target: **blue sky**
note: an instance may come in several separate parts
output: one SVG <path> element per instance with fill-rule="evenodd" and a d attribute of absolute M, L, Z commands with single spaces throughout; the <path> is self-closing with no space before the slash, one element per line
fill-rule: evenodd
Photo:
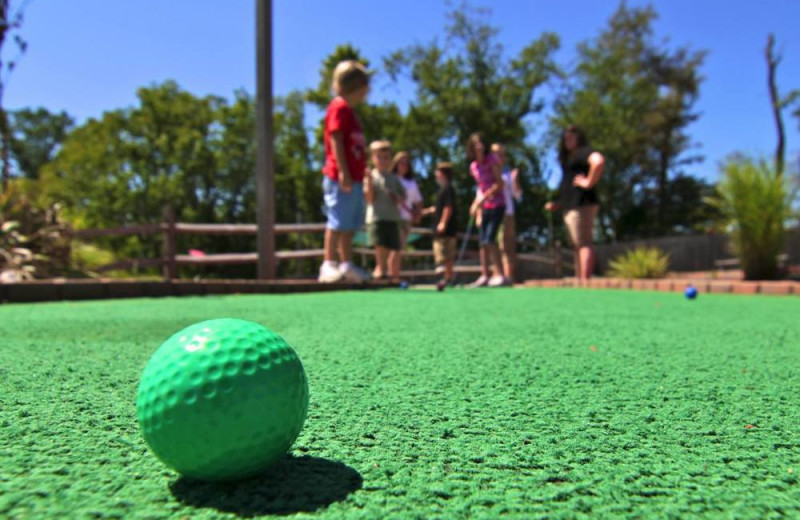
<path fill-rule="evenodd" d="M 6 95 L 6 107 L 38 106 L 67 111 L 80 119 L 97 116 L 105 110 L 134 104 L 136 87 L 172 78 L 193 93 L 229 95 L 237 88 L 254 89 L 254 0 L 69 0 L 33 0 L 28 9 L 22 33 L 31 46 L 12 77 Z M 775 32 L 784 57 L 778 80 L 783 91 L 800 87 L 800 0 L 657 0 L 652 3 L 661 15 L 656 25 L 657 35 L 710 52 L 703 71 L 707 78 L 697 107 L 704 117 L 690 128 L 707 158 L 704 164 L 692 167 L 692 172 L 713 179 L 717 176 L 717 162 L 733 151 L 768 154 L 774 150 L 775 132 L 768 103 L 763 53 L 767 32 Z M 447 7 L 441 0 L 369 1 L 275 0 L 275 93 L 316 85 L 321 60 L 339 43 L 351 42 L 376 64 L 389 52 L 412 43 L 427 41 L 441 32 Z M 618 4 L 615 0 L 498 0 L 476 3 L 490 6 L 507 52 L 513 54 L 543 31 L 554 31 L 562 37 L 561 63 L 572 62 L 576 43 L 596 35 Z M 372 98 L 408 99 L 408 87 L 392 87 L 386 78 L 379 78 Z M 787 115 L 788 147 L 794 162 L 800 150 L 799 121 Z M 630 0 L 631 6 L 648 3 Z"/>

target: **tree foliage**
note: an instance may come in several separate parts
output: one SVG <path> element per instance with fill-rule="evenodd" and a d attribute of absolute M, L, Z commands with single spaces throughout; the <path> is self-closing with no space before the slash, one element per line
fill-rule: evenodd
<path fill-rule="evenodd" d="M 88 121 L 71 132 L 54 160 L 43 169 L 44 202 L 63 201 L 73 221 L 84 227 L 110 227 L 128 224 L 160 221 L 164 206 L 170 205 L 181 222 L 251 222 L 255 221 L 254 136 L 254 101 L 247 93 L 237 92 L 231 101 L 215 96 L 198 97 L 182 89 L 174 81 L 138 90 L 138 104 L 131 108 L 106 112 L 101 118 Z M 302 96 L 296 93 L 276 102 L 276 184 L 281 195 L 277 214 L 280 221 L 318 220 L 318 182 L 310 166 L 309 143 L 303 122 L 304 116 Z M 251 238 L 195 237 L 181 245 L 216 251 L 253 251 L 255 246 Z M 160 242 L 154 237 L 142 237 L 113 244 L 129 255 L 159 256 Z"/>
<path fill-rule="evenodd" d="M 546 224 L 541 211 L 541 204 L 531 203 L 533 193 L 543 193 L 547 183 L 543 173 L 541 148 L 530 138 L 545 106 L 539 90 L 559 72 L 554 55 L 559 46 L 559 38 L 553 33 L 544 33 L 527 44 L 515 56 L 509 57 L 500 41 L 500 31 L 490 23 L 489 12 L 463 4 L 449 13 L 443 40 L 436 38 L 427 43 L 413 45 L 395 52 L 385 59 L 385 67 L 392 80 L 408 79 L 415 85 L 415 95 L 410 104 L 407 128 L 419 129 L 409 147 L 423 166 L 429 171 L 438 160 L 450 160 L 461 166 L 457 186 L 463 214 L 468 208 L 472 191 L 472 180 L 468 178 L 465 144 L 470 134 L 480 131 L 491 141 L 506 144 L 512 166 L 521 168 L 523 183 L 528 199 L 517 214 L 518 226 L 523 235 L 535 228 L 543 230 Z"/>
<path fill-rule="evenodd" d="M 682 171 L 683 166 L 702 159 L 692 152 L 695 146 L 686 130 L 699 116 L 693 109 L 702 79 L 700 72 L 705 53 L 684 47 L 672 49 L 656 39 L 652 26 L 658 15 L 652 7 L 630 8 L 623 2 L 608 22 L 608 26 L 594 39 L 581 43 L 578 48 L 578 63 L 556 104 L 552 124 L 553 135 L 569 124 L 577 124 L 586 130 L 594 146 L 607 157 L 606 173 L 599 187 L 601 195 L 601 228 L 607 239 L 619 239 L 675 232 L 674 222 L 669 222 L 670 184 Z M 692 227 L 690 222 L 682 227 Z"/>
<path fill-rule="evenodd" d="M 441 36 L 399 49 L 373 64 L 352 44 L 339 45 L 322 61 L 316 86 L 275 99 L 276 218 L 278 222 L 322 222 L 321 169 L 324 154 L 323 131 L 320 120 L 331 98 L 331 75 L 339 61 L 353 58 L 372 68 L 372 100 L 357 109 L 367 140 L 389 139 L 397 150 L 409 151 L 425 198 L 431 203 L 436 188 L 432 174 L 435 163 L 449 160 L 456 165 L 461 226 L 464 222 L 475 184 L 468 174 L 464 145 L 471 132 L 482 131 L 489 141 L 506 144 L 511 166 L 520 168 L 524 199 L 517 212 L 518 230 L 528 244 L 544 243 L 548 224 L 542 208 L 549 192 L 546 153 L 565 124 L 575 123 L 586 129 L 594 146 L 606 156 L 606 172 L 600 184 L 602 233 L 609 241 L 665 234 L 704 231 L 715 220 L 718 210 L 702 202 L 714 192 L 712 184 L 685 174 L 686 165 L 701 160 L 688 129 L 699 116 L 693 107 L 700 93 L 704 52 L 673 45 L 657 37 L 652 27 L 658 15 L 652 7 L 630 7 L 623 1 L 598 36 L 578 44 L 576 65 L 566 72 L 556 59 L 560 38 L 552 33 L 539 34 L 513 53 L 503 47 L 501 31 L 491 23 L 490 12 L 463 3 L 450 10 Z M 63 202 L 66 216 L 78 227 L 104 227 L 160 221 L 164 205 L 172 205 L 179 221 L 253 223 L 256 215 L 255 158 L 255 107 L 252 95 L 241 90 L 230 97 L 192 95 L 172 81 L 139 89 L 134 106 L 112 110 L 76 125 L 68 114 L 26 109 L 15 112 L 10 120 L 11 149 L 18 176 L 26 178 L 26 189 L 44 207 Z M 195 248 L 210 252 L 255 251 L 253 237 L 182 237 L 179 249 Z M 134 237 L 101 243 L 118 257 L 161 255 L 158 237 Z M 278 236 L 277 249 L 320 248 L 319 236 Z M 249 266 L 214 270 L 213 274 L 252 276 Z M 283 263 L 282 272 L 309 273 L 310 264 Z M 391 98 L 410 84 L 412 89 L 405 100 Z M 545 91 L 547 86 L 557 86 L 555 99 Z M 788 95 L 784 101 L 788 107 L 797 96 Z"/>
<path fill-rule="evenodd" d="M 74 124 L 74 119 L 65 112 L 53 113 L 41 107 L 36 109 L 26 108 L 10 112 L 10 130 L 11 134 L 10 149 L 15 168 L 12 172 L 13 176 L 34 179 L 38 178 L 40 171 L 44 165 L 52 161 L 59 148 Z"/>
<path fill-rule="evenodd" d="M 779 276 L 778 256 L 784 247 L 786 222 L 792 217 L 791 205 L 794 195 L 787 179 L 766 161 L 740 156 L 732 156 L 723 166 L 723 180 L 718 184 L 715 195 L 709 202 L 717 208 L 730 233 L 732 247 L 748 280 L 770 280 Z"/>

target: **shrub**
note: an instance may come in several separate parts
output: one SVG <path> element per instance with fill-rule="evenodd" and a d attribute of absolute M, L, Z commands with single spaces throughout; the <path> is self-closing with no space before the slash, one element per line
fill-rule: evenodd
<path fill-rule="evenodd" d="M 36 207 L 24 193 L 17 189 L 16 183 L 12 183 L 4 193 L 0 194 L 0 281 L 5 282 L 20 281 L 35 278 L 58 276 L 69 271 L 69 245 L 64 226 L 58 221 L 56 207 L 45 209 Z"/>
<path fill-rule="evenodd" d="M 95 272 L 101 267 L 115 261 L 115 257 L 113 253 L 107 250 L 103 249 L 91 244 L 87 244 L 78 242 L 74 242 L 71 249 L 71 264 L 73 268 L 83 272 Z"/>
<path fill-rule="evenodd" d="M 778 257 L 784 245 L 786 221 L 791 217 L 791 191 L 785 178 L 776 174 L 766 161 L 758 161 L 745 157 L 735 157 L 723 164 L 723 180 L 717 185 L 716 196 L 707 201 L 719 210 L 724 225 L 730 236 L 733 253 L 739 260 L 747 280 L 770 280 L 779 277 Z"/>
<path fill-rule="evenodd" d="M 663 278 L 667 274 L 669 267 L 669 256 L 657 247 L 639 247 L 618 256 L 609 263 L 610 268 L 609 275 L 619 278 L 642 279 Z"/>

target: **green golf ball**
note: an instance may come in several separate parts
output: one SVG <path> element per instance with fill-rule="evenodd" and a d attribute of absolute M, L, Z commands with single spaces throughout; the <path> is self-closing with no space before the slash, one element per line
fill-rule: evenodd
<path fill-rule="evenodd" d="M 297 354 L 279 335 L 256 323 L 234 319 L 217 319 L 194 324 L 173 335 L 153 354 L 142 375 L 137 394 L 137 416 L 145 440 L 155 455 L 165 464 L 185 476 L 202 480 L 233 480 L 256 474 L 287 452 L 301 431 L 307 414 L 309 395 L 306 375 Z"/>

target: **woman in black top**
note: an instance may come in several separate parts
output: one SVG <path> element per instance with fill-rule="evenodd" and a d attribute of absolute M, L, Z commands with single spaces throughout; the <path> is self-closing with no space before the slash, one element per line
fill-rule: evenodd
<path fill-rule="evenodd" d="M 563 132 L 559 147 L 559 160 L 563 173 L 556 201 L 547 203 L 545 207 L 548 211 L 563 210 L 565 220 L 575 252 L 575 270 L 578 281 L 588 280 L 592 275 L 594 267 L 594 252 L 592 246 L 592 235 L 594 222 L 598 211 L 598 196 L 595 188 L 603 172 L 605 163 L 603 155 L 591 148 L 583 131 L 578 126 L 570 125 Z"/>

